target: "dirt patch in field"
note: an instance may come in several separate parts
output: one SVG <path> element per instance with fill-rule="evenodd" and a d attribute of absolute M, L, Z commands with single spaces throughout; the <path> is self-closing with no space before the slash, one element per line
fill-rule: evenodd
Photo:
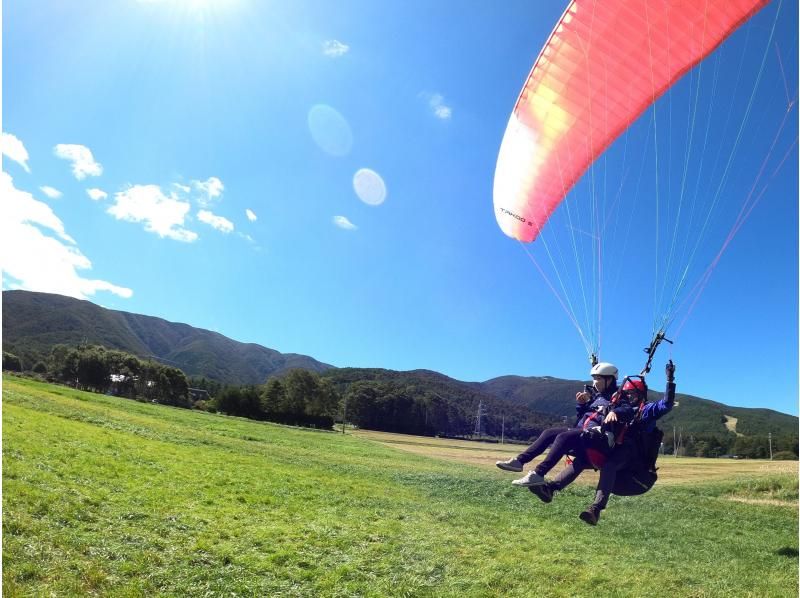
<path fill-rule="evenodd" d="M 798 507 L 798 503 L 794 501 L 786 501 L 774 499 L 757 499 L 741 497 L 737 497 L 727 497 L 727 500 L 743 503 L 761 505 L 776 506 L 796 508 Z"/>
<path fill-rule="evenodd" d="M 495 461 L 508 459 L 524 451 L 525 444 L 502 444 L 486 442 L 426 437 L 359 430 L 349 432 L 356 436 L 409 452 L 434 458 L 478 466 L 512 479 L 517 474 L 501 471 L 495 467 Z M 746 459 L 720 459 L 661 456 L 658 461 L 659 485 L 686 484 L 710 481 L 730 480 L 742 475 L 798 474 L 798 461 L 773 461 Z M 597 484 L 597 473 L 586 471 L 579 480 L 582 484 Z M 525 467 L 526 471 L 539 462 L 540 458 Z M 555 467 L 550 475 L 554 476 L 561 467 Z"/>

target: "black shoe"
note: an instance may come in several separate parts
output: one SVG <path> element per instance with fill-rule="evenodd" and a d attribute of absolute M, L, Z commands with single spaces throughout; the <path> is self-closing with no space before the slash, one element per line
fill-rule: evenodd
<path fill-rule="evenodd" d="M 600 517 L 600 509 L 594 506 L 591 506 L 581 513 L 580 512 L 579 518 L 583 521 L 590 525 L 597 525 Z"/>
<path fill-rule="evenodd" d="M 529 490 L 537 496 L 542 502 L 546 503 L 550 503 L 552 500 L 554 492 L 549 483 L 544 484 L 536 486 L 530 486 Z"/>

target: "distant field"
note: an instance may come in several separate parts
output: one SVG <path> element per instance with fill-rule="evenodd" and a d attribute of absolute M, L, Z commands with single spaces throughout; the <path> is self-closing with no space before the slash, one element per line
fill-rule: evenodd
<path fill-rule="evenodd" d="M 616 498 L 596 528 L 585 526 L 576 516 L 591 501 L 592 487 L 576 484 L 547 505 L 508 483 L 513 476 L 495 469 L 492 461 L 519 448 L 377 434 L 317 432 L 119 399 L 6 377 L 3 388 L 3 596 L 498 596 L 798 596 L 797 469 L 772 471 L 781 464 L 680 460 L 664 466 L 664 481 L 643 497 Z"/>
<path fill-rule="evenodd" d="M 484 467 L 497 472 L 495 461 L 518 455 L 526 446 L 519 444 L 507 444 L 413 436 L 361 430 L 350 432 L 356 436 L 412 453 Z M 686 458 L 665 456 L 658 460 L 660 485 L 666 485 L 712 481 L 736 480 L 742 478 L 754 478 L 776 474 L 798 475 L 798 461 L 740 460 L 724 459 Z M 597 479 L 597 474 L 588 471 L 575 482 L 595 486 Z M 498 472 L 503 476 L 513 480 L 514 474 Z"/>

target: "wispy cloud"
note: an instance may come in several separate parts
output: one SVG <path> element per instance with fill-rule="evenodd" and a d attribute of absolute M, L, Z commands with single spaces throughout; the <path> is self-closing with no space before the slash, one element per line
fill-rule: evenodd
<path fill-rule="evenodd" d="M 250 222 L 253 222 L 257 220 L 257 217 L 255 213 L 251 210 L 246 208 L 245 212 L 247 217 Z"/>
<path fill-rule="evenodd" d="M 328 40 L 323 43 L 323 54 L 329 57 L 336 58 L 341 57 L 349 51 L 349 46 L 337 40 Z"/>
<path fill-rule="evenodd" d="M 333 219 L 333 223 L 338 227 L 344 230 L 357 230 L 358 227 L 351 222 L 344 216 L 337 215 Z"/>
<path fill-rule="evenodd" d="M 31 194 L 15 188 L 11 177 L 5 173 L 0 173 L 0 194 L 3 198 L 3 216 L 0 220 L 0 258 L 4 271 L 4 287 L 54 293 L 85 299 L 100 291 L 106 291 L 128 299 L 133 293 L 131 289 L 115 285 L 106 281 L 83 278 L 78 271 L 91 269 L 91 262 L 77 247 L 74 239 L 67 234 L 61 221 L 47 204 L 37 200 Z"/>
<path fill-rule="evenodd" d="M 184 228 L 185 220 L 191 206 L 189 202 L 183 201 L 172 193 L 167 197 L 158 185 L 135 185 L 114 195 L 114 204 L 107 210 L 109 214 L 120 220 L 143 223 L 146 231 L 155 233 L 161 237 L 186 242 L 194 242 L 199 236 L 194 232 Z"/>
<path fill-rule="evenodd" d="M 48 198 L 55 199 L 62 197 L 62 192 L 50 186 L 41 186 L 40 189 Z"/>
<path fill-rule="evenodd" d="M 21 165 L 26 172 L 30 172 L 30 168 L 27 163 L 29 156 L 27 151 L 22 142 L 12 134 L 3 132 L 0 138 L 0 150 L 4 156 Z"/>
<path fill-rule="evenodd" d="M 88 176 L 98 176 L 102 174 L 103 170 L 101 164 L 96 162 L 89 148 L 83 145 L 69 144 L 57 144 L 54 149 L 54 154 L 59 158 L 69 160 L 72 164 L 72 173 L 78 180 L 82 180 Z"/>
<path fill-rule="evenodd" d="M 179 183 L 173 183 L 173 186 L 179 190 L 185 193 L 189 193 L 191 191 L 191 187 L 187 186 L 188 185 L 183 185 Z"/>
<path fill-rule="evenodd" d="M 444 97 L 440 93 L 422 92 L 420 95 L 426 102 L 433 115 L 437 118 L 443 120 L 450 120 L 452 116 L 452 108 L 445 103 Z"/>
<path fill-rule="evenodd" d="M 204 207 L 208 207 L 214 203 L 217 198 L 219 198 L 224 190 L 224 185 L 220 179 L 212 176 L 205 181 L 201 181 L 195 180 L 191 181 L 192 186 L 200 195 L 196 198 L 200 206 Z"/>
<path fill-rule="evenodd" d="M 91 188 L 86 190 L 87 195 L 94 201 L 98 201 L 106 199 L 108 195 L 106 192 L 98 188 Z"/>
<path fill-rule="evenodd" d="M 207 210 L 200 210 L 197 215 L 198 219 L 203 222 L 224 233 L 229 233 L 233 231 L 234 227 L 233 223 L 229 220 L 221 216 L 216 215 Z"/>

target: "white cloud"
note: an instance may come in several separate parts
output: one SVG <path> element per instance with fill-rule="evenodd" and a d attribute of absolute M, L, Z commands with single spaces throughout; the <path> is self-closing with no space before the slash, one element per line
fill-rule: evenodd
<path fill-rule="evenodd" d="M 188 202 L 180 200 L 173 192 L 167 197 L 158 185 L 136 185 L 114 195 L 114 205 L 107 210 L 109 214 L 120 220 L 144 223 L 146 231 L 179 241 L 190 242 L 197 240 L 198 234 L 183 227 L 191 206 Z"/>
<path fill-rule="evenodd" d="M 62 196 L 62 192 L 50 186 L 41 186 L 40 189 L 47 197 L 53 199 L 57 199 Z"/>
<path fill-rule="evenodd" d="M 205 181 L 199 181 L 195 180 L 191 181 L 193 188 L 201 194 L 197 199 L 198 203 L 203 207 L 209 207 L 217 197 L 221 196 L 224 189 L 224 185 L 220 179 L 212 176 Z"/>
<path fill-rule="evenodd" d="M 124 298 L 132 297 L 132 290 L 101 280 L 94 280 L 81 277 L 77 271 L 91 269 L 91 262 L 78 248 L 74 240 L 67 234 L 61 221 L 48 205 L 35 199 L 31 194 L 15 188 L 12 178 L 7 173 L 0 173 L 0 195 L 3 199 L 3 216 L 0 220 L 0 260 L 3 265 L 5 283 L 11 288 L 54 293 L 85 299 L 99 291 L 107 291 Z"/>
<path fill-rule="evenodd" d="M 344 216 L 335 216 L 333 219 L 333 223 L 338 227 L 345 230 L 357 230 L 358 227 L 351 222 Z"/>
<path fill-rule="evenodd" d="M 200 210 L 197 215 L 198 219 L 203 222 L 224 233 L 230 233 L 235 228 L 232 222 L 224 217 L 218 216 L 207 210 Z"/>
<path fill-rule="evenodd" d="M 173 183 L 173 186 L 177 188 L 179 190 L 185 193 L 189 193 L 191 190 L 190 186 L 179 184 L 181 183 Z"/>
<path fill-rule="evenodd" d="M 91 188 L 86 190 L 87 195 L 94 201 L 98 201 L 106 199 L 108 195 L 106 192 L 98 188 Z"/>
<path fill-rule="evenodd" d="M 0 138 L 0 150 L 4 156 L 21 165 L 27 173 L 31 171 L 27 163 L 29 156 L 26 149 L 21 141 L 12 134 L 3 132 Z"/>
<path fill-rule="evenodd" d="M 434 116 L 442 120 L 450 120 L 452 116 L 452 108 L 446 104 L 442 95 L 438 93 L 422 92 L 420 96 L 425 99 Z"/>
<path fill-rule="evenodd" d="M 330 57 L 336 58 L 340 57 L 345 54 L 350 50 L 349 46 L 337 40 L 328 40 L 323 43 L 323 54 Z"/>
<path fill-rule="evenodd" d="M 87 177 L 85 176 L 98 176 L 102 174 L 103 170 L 101 165 L 95 161 L 93 156 L 88 147 L 82 145 L 68 144 L 59 144 L 54 147 L 54 152 L 57 157 L 71 161 L 73 174 L 79 181 Z"/>
<path fill-rule="evenodd" d="M 257 217 L 255 213 L 251 210 L 246 208 L 245 212 L 247 217 L 250 222 L 253 222 L 257 220 Z"/>

